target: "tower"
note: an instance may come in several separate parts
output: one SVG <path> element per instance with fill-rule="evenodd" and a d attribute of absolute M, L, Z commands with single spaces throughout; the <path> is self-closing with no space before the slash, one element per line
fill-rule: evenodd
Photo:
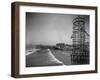
<path fill-rule="evenodd" d="M 86 31 L 85 30 L 85 20 L 82 16 L 78 16 L 72 21 L 73 23 L 73 33 L 71 37 L 73 42 L 73 46 L 71 58 L 72 64 L 85 64 L 89 63 L 89 46 L 87 46 L 85 41 L 86 39 L 86 35 L 88 35 Z"/>

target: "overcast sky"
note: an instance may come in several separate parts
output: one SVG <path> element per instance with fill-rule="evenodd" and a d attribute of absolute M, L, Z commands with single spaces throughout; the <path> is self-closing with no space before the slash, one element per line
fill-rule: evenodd
<path fill-rule="evenodd" d="M 61 43 L 72 44 L 72 40 L 71 37 L 73 29 L 71 28 L 73 27 L 72 20 L 77 16 L 73 15 L 60 14 L 44 13 L 26 13 L 26 44 L 40 44 L 51 45 L 55 45 L 57 43 Z M 87 26 L 89 26 L 88 23 Z"/>

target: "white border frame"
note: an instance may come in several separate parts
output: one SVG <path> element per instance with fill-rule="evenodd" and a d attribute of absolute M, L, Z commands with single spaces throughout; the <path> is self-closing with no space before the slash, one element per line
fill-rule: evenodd
<path fill-rule="evenodd" d="M 63 72 L 67 72 L 82 71 L 86 71 L 95 70 L 95 10 L 81 9 L 66 8 L 62 8 L 46 7 L 41 7 L 33 6 L 35 7 L 29 6 L 20 6 L 19 8 L 20 12 L 19 10 L 20 14 L 19 12 L 20 16 L 19 17 L 20 22 L 19 26 L 20 30 L 19 28 L 20 32 L 20 36 L 19 34 L 20 38 L 18 39 L 20 39 L 20 43 L 18 44 L 20 44 L 19 59 L 20 60 L 19 63 L 20 66 L 19 67 L 20 71 L 19 69 L 19 74 L 33 74 L 48 73 Z M 66 14 L 75 14 L 79 15 L 77 14 L 86 15 L 90 15 L 90 64 L 88 65 L 80 65 L 60 66 L 40 67 L 26 68 L 25 63 L 25 25 L 26 27 L 25 22 L 25 18 L 26 20 L 25 13 L 28 12 L 36 12 L 47 13 L 51 13 Z"/>

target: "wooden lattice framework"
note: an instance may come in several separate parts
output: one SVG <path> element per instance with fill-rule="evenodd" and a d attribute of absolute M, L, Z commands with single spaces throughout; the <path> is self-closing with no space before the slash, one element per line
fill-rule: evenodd
<path fill-rule="evenodd" d="M 71 58 L 72 64 L 88 64 L 89 62 L 89 44 L 86 44 L 86 40 L 85 42 L 86 38 L 86 34 L 88 36 L 90 35 L 86 33 L 85 28 L 85 19 L 83 17 L 79 16 L 77 16 L 73 21 L 73 33 L 71 37 L 73 42 L 73 48 Z"/>

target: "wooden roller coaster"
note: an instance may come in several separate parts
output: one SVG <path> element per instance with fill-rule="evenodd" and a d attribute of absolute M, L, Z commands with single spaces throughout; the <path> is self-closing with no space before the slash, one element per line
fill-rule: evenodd
<path fill-rule="evenodd" d="M 73 47 L 71 57 L 71 61 L 73 65 L 77 64 L 75 65 L 80 64 L 89 64 L 89 42 L 90 41 L 86 42 L 86 37 L 90 38 L 89 37 L 89 35 L 85 29 L 85 22 L 86 24 L 84 17 L 80 16 L 78 16 L 72 21 L 73 23 L 73 33 L 71 37 L 71 38 L 73 42 Z"/>

